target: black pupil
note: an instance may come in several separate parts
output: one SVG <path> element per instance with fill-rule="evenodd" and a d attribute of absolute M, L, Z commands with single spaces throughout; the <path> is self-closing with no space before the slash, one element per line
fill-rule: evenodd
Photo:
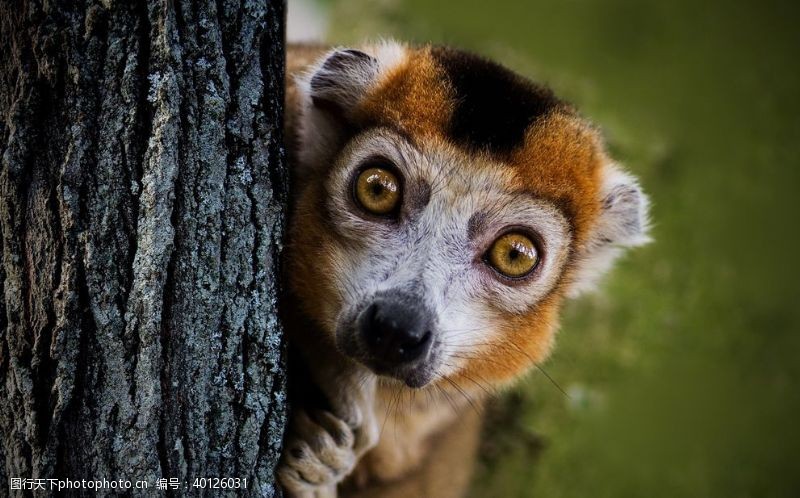
<path fill-rule="evenodd" d="M 377 197 L 378 196 L 380 196 L 383 192 L 384 188 L 383 187 L 380 183 L 373 183 L 371 187 L 372 194 Z"/>
<path fill-rule="evenodd" d="M 508 257 L 509 255 L 509 259 L 513 261 L 517 259 L 518 258 L 520 254 L 518 250 L 516 248 L 512 248 L 509 252 Z"/>

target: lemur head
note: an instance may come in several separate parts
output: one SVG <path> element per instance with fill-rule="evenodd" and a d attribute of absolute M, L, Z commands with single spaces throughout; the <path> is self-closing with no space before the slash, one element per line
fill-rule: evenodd
<path fill-rule="evenodd" d="M 447 48 L 384 43 L 358 49 L 336 49 L 324 55 L 298 83 L 300 115 L 296 120 L 298 197 L 290 234 L 289 267 L 291 284 L 306 310 L 341 351 L 379 373 L 418 388 L 432 382 L 476 378 L 486 382 L 507 382 L 548 355 L 561 301 L 587 288 L 607 269 L 623 248 L 646 242 L 646 199 L 635 179 L 609 160 L 597 131 L 549 91 L 484 58 Z"/>

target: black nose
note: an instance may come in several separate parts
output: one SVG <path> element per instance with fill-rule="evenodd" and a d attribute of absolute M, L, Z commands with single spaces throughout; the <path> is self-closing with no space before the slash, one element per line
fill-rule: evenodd
<path fill-rule="evenodd" d="M 402 296 L 377 298 L 362 314 L 360 322 L 360 331 L 370 353 L 374 360 L 384 367 L 394 367 L 412 363 L 426 356 L 432 344 L 431 314 L 423 304 Z"/>

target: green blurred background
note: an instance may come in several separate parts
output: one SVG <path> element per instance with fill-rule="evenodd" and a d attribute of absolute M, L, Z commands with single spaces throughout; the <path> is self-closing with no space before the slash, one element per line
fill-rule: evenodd
<path fill-rule="evenodd" d="M 796 192 L 800 186 L 800 35 L 797 2 L 581 0 L 539 1 L 328 0 L 321 3 L 329 24 L 327 39 L 341 45 L 381 37 L 448 43 L 478 51 L 554 88 L 603 128 L 613 154 L 639 176 L 652 201 L 654 243 L 627 256 L 596 293 L 568 304 L 556 349 L 544 368 L 567 395 L 536 371 L 492 409 L 473 497 L 800 497 L 800 275 Z"/>

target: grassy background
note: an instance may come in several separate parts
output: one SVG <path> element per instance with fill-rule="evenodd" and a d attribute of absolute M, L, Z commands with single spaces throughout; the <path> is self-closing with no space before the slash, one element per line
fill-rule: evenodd
<path fill-rule="evenodd" d="M 556 351 L 544 368 L 569 393 L 566 397 L 543 376 L 535 372 L 499 406 L 475 485 L 474 496 L 609 497 L 757 497 L 800 496 L 800 303 L 797 190 L 800 185 L 800 98 L 798 9 L 790 2 L 615 0 L 489 1 L 378 0 L 328 1 L 332 39 L 341 44 L 381 36 L 449 43 L 479 51 L 549 85 L 603 127 L 614 154 L 639 176 L 652 199 L 655 243 L 626 257 L 599 292 L 568 305 Z"/>

